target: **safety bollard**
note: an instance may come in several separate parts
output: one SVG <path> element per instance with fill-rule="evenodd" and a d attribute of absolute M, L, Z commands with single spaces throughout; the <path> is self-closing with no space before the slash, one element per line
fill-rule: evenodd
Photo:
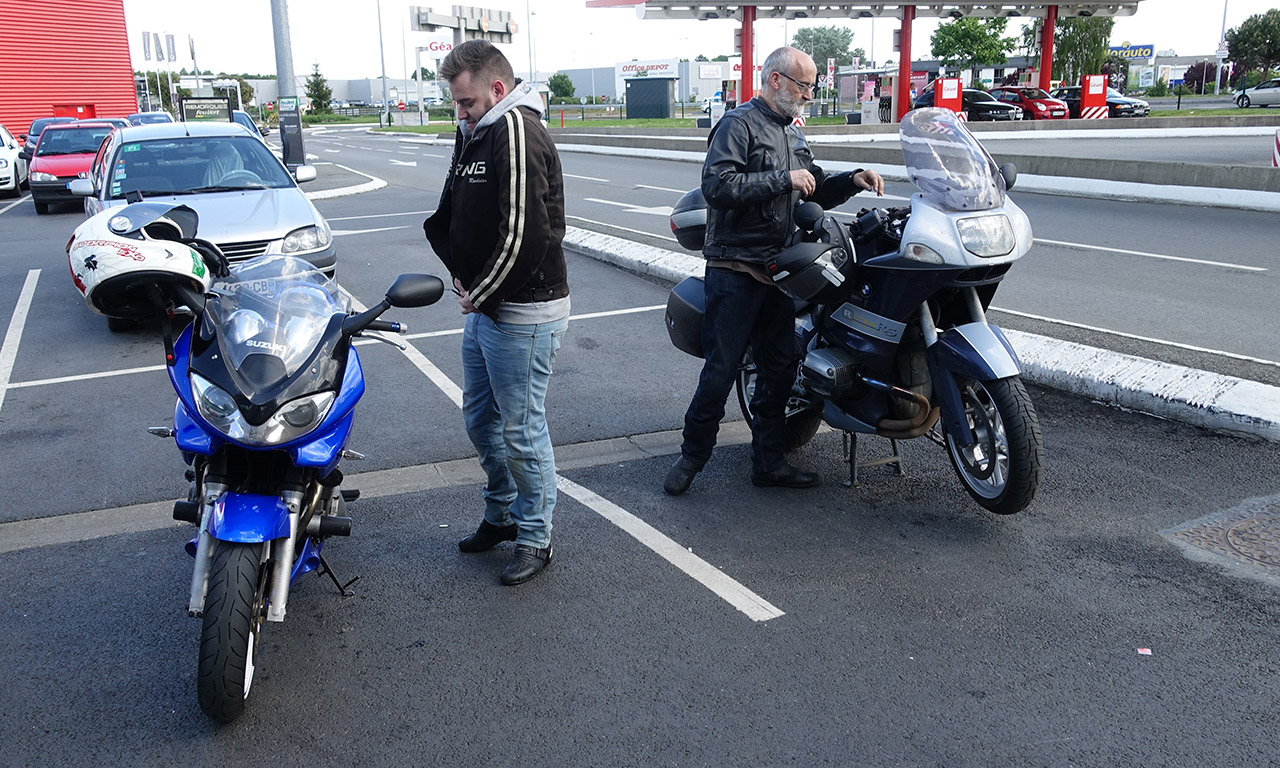
<path fill-rule="evenodd" d="M 1275 141 L 1273 147 L 1273 167 L 1280 168 L 1280 130 L 1277 130 Z"/>

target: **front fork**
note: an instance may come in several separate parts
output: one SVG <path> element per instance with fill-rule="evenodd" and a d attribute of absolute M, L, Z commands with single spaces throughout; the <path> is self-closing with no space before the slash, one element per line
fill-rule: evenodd
<path fill-rule="evenodd" d="M 988 381 L 1020 374 L 1020 364 L 1002 332 L 988 324 L 985 313 L 975 288 L 968 287 L 961 290 L 970 321 L 939 333 L 927 301 L 922 304 L 918 312 L 920 326 L 923 334 L 935 401 L 940 408 L 942 424 L 953 440 L 963 448 L 974 443 L 956 376 Z"/>
<path fill-rule="evenodd" d="M 304 497 L 300 491 L 286 491 L 280 495 L 288 510 L 289 536 L 266 541 L 266 556 L 272 564 L 272 573 L 269 587 L 267 621 L 282 622 L 285 617 L 289 585 Z M 203 615 L 215 539 L 209 530 L 214 504 L 229 489 L 222 483 L 205 483 L 200 501 L 200 520 L 189 599 L 188 616 L 198 618 Z"/>

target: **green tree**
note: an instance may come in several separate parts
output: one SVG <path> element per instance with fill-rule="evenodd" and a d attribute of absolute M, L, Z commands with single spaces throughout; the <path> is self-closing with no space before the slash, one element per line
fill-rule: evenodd
<path fill-rule="evenodd" d="M 424 66 L 420 68 L 420 73 L 414 73 L 410 75 L 411 79 L 419 80 L 423 82 L 436 80 L 436 72 Z"/>
<path fill-rule="evenodd" d="M 571 79 L 565 74 L 561 72 L 557 72 L 548 79 L 547 84 L 554 96 L 561 98 L 569 98 L 573 96 L 575 89 Z"/>
<path fill-rule="evenodd" d="M 310 102 L 312 112 L 331 112 L 332 92 L 326 80 L 319 72 L 318 63 L 313 65 L 313 73 L 307 77 L 305 85 L 305 93 Z"/>
<path fill-rule="evenodd" d="M 706 62 L 711 61 L 703 54 L 699 54 L 695 57 L 694 61 L 699 62 Z"/>
<path fill-rule="evenodd" d="M 1127 92 L 1130 63 L 1128 59 L 1110 53 L 1100 68 L 1100 73 L 1108 76 L 1108 85 L 1122 92 Z"/>
<path fill-rule="evenodd" d="M 167 111 L 176 116 L 178 112 L 176 103 L 171 99 L 169 85 L 169 73 L 165 71 L 159 72 L 150 71 L 142 72 L 135 71 L 135 75 L 141 77 L 145 75 L 152 101 L 152 108 L 159 110 Z M 178 99 L 187 98 L 193 95 L 190 90 L 177 85 L 179 77 L 175 74 L 172 81 L 176 89 Z"/>
<path fill-rule="evenodd" d="M 938 26 L 930 40 L 933 55 L 939 59 L 947 66 L 972 70 L 971 83 L 977 83 L 978 71 L 982 66 L 1002 64 L 1007 61 L 1007 54 L 1015 49 L 1019 43 L 1016 37 L 1003 37 L 1007 23 L 1007 18 L 984 19 L 970 18 L 961 18 Z"/>
<path fill-rule="evenodd" d="M 1280 10 L 1274 8 L 1263 13 L 1251 16 L 1239 26 L 1228 31 L 1226 35 L 1230 60 L 1237 65 L 1237 70 L 1261 70 L 1263 79 L 1269 77 L 1272 66 L 1280 62 Z"/>
<path fill-rule="evenodd" d="M 1092 17 L 1059 19 L 1054 37 L 1054 48 L 1055 54 L 1052 75 L 1069 85 L 1078 84 L 1082 74 L 1099 74 L 1107 56 L 1114 19 L 1094 16 Z"/>
<path fill-rule="evenodd" d="M 214 80 L 231 79 L 237 81 L 239 85 L 240 96 L 242 105 L 248 105 L 254 102 L 255 94 L 255 90 L 243 76 L 231 74 L 220 74 L 215 76 L 210 74 L 208 79 L 208 83 Z M 230 88 L 221 88 L 215 87 L 214 92 L 219 95 L 227 95 L 231 100 L 234 106 L 237 101 L 236 96 L 230 92 Z"/>
<path fill-rule="evenodd" d="M 794 34 L 791 45 L 811 56 L 817 66 L 820 75 L 825 75 L 827 61 L 834 57 L 837 67 L 850 65 L 855 54 L 850 48 L 854 37 L 853 31 L 846 27 L 832 25 L 830 26 L 801 28 Z M 860 49 L 856 52 L 860 58 L 865 58 L 865 53 Z"/>

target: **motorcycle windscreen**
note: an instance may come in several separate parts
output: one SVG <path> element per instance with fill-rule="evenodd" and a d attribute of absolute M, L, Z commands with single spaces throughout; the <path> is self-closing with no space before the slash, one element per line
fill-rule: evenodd
<path fill-rule="evenodd" d="M 952 111 L 938 108 L 921 108 L 907 112 L 900 125 L 900 141 L 909 178 L 927 201 L 944 210 L 955 211 L 977 211 L 998 208 L 1004 204 L 1006 185 L 995 161 Z"/>
<path fill-rule="evenodd" d="M 232 268 L 231 276 L 213 283 L 206 306 L 209 318 L 216 327 L 219 347 L 241 392 L 255 402 L 305 365 L 321 341 L 332 316 L 350 312 L 351 302 L 335 282 L 306 261 L 291 256 L 266 256 L 249 260 Z"/>

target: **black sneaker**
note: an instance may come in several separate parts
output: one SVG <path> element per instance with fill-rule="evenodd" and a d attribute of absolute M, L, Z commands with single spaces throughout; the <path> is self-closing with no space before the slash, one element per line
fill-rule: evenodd
<path fill-rule="evenodd" d="M 775 470 L 764 472 L 753 472 L 752 477 L 753 486 L 762 487 L 808 488 L 817 486 L 821 484 L 821 478 L 819 474 L 800 470 L 785 462 Z"/>
<path fill-rule="evenodd" d="M 695 476 L 703 468 L 681 456 L 668 472 L 665 478 L 663 488 L 668 495 L 677 496 L 688 490 Z"/>
<path fill-rule="evenodd" d="M 489 550 L 499 543 L 506 541 L 514 541 L 517 537 L 518 530 L 517 525 L 513 524 L 506 526 L 495 526 L 482 520 L 476 532 L 458 542 L 458 547 L 462 552 L 471 553 L 476 553 Z"/>
<path fill-rule="evenodd" d="M 516 545 L 514 556 L 501 575 L 501 583 L 509 586 L 522 584 L 532 579 L 548 565 L 552 558 L 553 551 L 550 546 L 540 549 L 525 545 Z"/>

